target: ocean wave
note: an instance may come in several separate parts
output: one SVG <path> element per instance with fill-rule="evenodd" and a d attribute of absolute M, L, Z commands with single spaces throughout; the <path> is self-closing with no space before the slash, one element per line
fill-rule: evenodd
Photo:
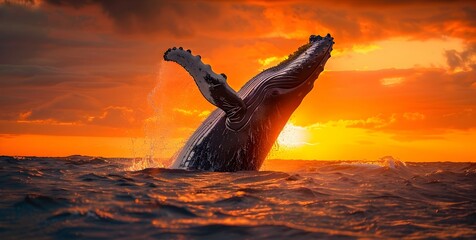
<path fill-rule="evenodd" d="M 24 198 L 24 199 L 14 204 L 14 207 L 18 209 L 19 210 L 31 209 L 32 208 L 43 210 L 48 210 L 62 207 L 67 206 L 71 203 L 68 199 L 60 197 L 51 197 L 39 194 L 27 194 Z"/>
<path fill-rule="evenodd" d="M 56 238 L 92 238 L 107 239 L 130 238 L 195 238 L 212 239 L 235 238 L 328 238 L 333 239 L 358 238 L 371 239 L 394 238 L 432 238 L 444 236 L 450 238 L 475 238 L 476 184 L 475 163 L 404 163 L 393 158 L 386 158 L 376 162 L 341 161 L 337 162 L 302 161 L 284 161 L 268 162 L 268 171 L 222 173 L 176 170 L 161 168 L 149 168 L 137 171 L 125 171 L 129 164 L 127 159 L 108 159 L 74 156 L 67 158 L 23 158 L 1 157 L 0 179 L 2 185 L 0 203 L 0 235 L 1 239 Z M 70 164 L 73 160 L 81 164 Z"/>

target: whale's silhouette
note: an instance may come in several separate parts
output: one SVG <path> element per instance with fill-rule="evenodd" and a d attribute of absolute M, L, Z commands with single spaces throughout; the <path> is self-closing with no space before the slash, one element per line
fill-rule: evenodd
<path fill-rule="evenodd" d="M 249 81 L 236 93 L 226 82 L 226 75 L 213 72 L 210 65 L 206 65 L 201 61 L 201 57 L 192 55 L 191 51 L 173 47 L 164 53 L 165 61 L 173 61 L 184 67 L 194 79 L 202 95 L 211 103 L 217 107 L 195 132 L 175 157 L 171 168 L 219 171 L 259 170 L 263 162 L 282 129 L 295 109 L 299 106 L 304 97 L 312 90 L 314 82 L 322 71 L 326 62 L 330 56 L 334 42 L 329 33 L 324 37 L 311 35 L 308 43 L 298 48 L 298 50 L 281 63 L 260 73 Z"/>

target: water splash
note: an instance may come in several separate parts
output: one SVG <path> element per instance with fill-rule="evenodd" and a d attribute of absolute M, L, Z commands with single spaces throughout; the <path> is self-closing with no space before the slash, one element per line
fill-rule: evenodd
<path fill-rule="evenodd" d="M 131 139 L 131 145 L 133 156 L 137 156 L 133 160 L 131 165 L 124 170 L 131 171 L 135 171 L 150 168 L 167 167 L 168 165 L 167 161 L 159 159 L 158 156 L 163 150 L 167 148 L 167 141 L 166 137 L 170 130 L 160 124 L 159 124 L 164 115 L 163 94 L 159 94 L 164 84 L 164 77 L 162 68 L 163 60 L 161 60 L 158 65 L 155 75 L 156 75 L 156 84 L 147 96 L 147 101 L 153 112 L 152 116 L 145 120 L 143 129 L 144 131 L 144 139 Z M 138 144 L 136 143 L 142 141 L 142 143 Z M 138 148 L 142 150 L 137 151 Z"/>
<path fill-rule="evenodd" d="M 260 169 L 263 170 L 267 170 L 269 167 L 269 160 L 276 159 L 280 158 L 279 157 L 280 147 L 279 141 L 277 139 L 273 144 L 273 145 L 267 156 L 264 161 Z"/>
<path fill-rule="evenodd" d="M 381 166 L 393 169 L 402 168 L 403 168 L 407 167 L 406 163 L 402 161 L 391 156 L 385 156 L 379 159 Z"/>
<path fill-rule="evenodd" d="M 160 167 L 169 167 L 174 155 L 185 142 L 193 133 L 193 131 L 213 109 L 213 107 L 203 108 L 196 103 L 196 98 L 202 98 L 189 74 L 178 65 L 174 64 L 170 64 L 162 60 L 159 63 L 155 74 L 156 78 L 156 83 L 147 96 L 147 101 L 152 111 L 151 115 L 144 122 L 143 130 L 144 132 L 144 137 L 131 140 L 131 144 L 133 155 L 136 159 L 132 163 L 130 170 L 140 170 L 145 168 Z M 187 117 L 187 121 L 193 118 L 197 121 L 195 126 L 189 125 L 186 127 L 182 126 L 179 120 Z"/>
<path fill-rule="evenodd" d="M 403 169 L 407 167 L 406 163 L 398 159 L 391 156 L 385 156 L 380 158 L 376 161 L 368 161 L 364 160 L 360 161 L 344 162 L 340 163 L 340 165 L 349 165 L 366 168 L 371 169 L 383 168 L 390 169 Z"/>

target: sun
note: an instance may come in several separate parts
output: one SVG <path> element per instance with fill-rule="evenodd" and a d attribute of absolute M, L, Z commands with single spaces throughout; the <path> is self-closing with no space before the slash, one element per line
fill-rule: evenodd
<path fill-rule="evenodd" d="M 287 147 L 297 147 L 302 146 L 306 144 L 309 137 L 309 134 L 306 128 L 304 127 L 294 125 L 292 122 L 288 122 L 283 129 L 278 137 L 277 141 L 279 145 Z"/>

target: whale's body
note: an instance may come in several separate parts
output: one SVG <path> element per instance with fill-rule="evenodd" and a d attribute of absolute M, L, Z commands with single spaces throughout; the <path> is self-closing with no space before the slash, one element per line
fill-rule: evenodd
<path fill-rule="evenodd" d="M 210 66 L 202 63 L 199 56 L 193 56 L 189 50 L 185 51 L 181 48 L 169 49 L 164 55 L 165 60 L 174 61 L 180 64 L 191 74 L 204 97 L 217 107 L 193 134 L 176 156 L 171 168 L 217 171 L 259 170 L 267 155 L 290 116 L 313 87 L 314 82 L 322 71 L 325 63 L 330 56 L 333 44 L 333 39 L 329 34 L 325 37 L 312 35 L 308 44 L 301 47 L 285 61 L 275 67 L 265 70 L 250 80 L 236 93 L 226 82 L 226 76 L 217 74 L 212 71 Z"/>

